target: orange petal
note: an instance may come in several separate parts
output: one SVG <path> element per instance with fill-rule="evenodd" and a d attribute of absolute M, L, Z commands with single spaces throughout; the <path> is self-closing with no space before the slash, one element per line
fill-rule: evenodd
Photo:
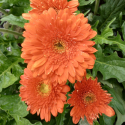
<path fill-rule="evenodd" d="M 61 113 L 63 112 L 63 108 L 58 108 L 58 112 Z"/>
<path fill-rule="evenodd" d="M 66 95 L 65 95 L 61 93 L 59 95 L 61 100 L 66 101 L 67 98 Z"/>
<path fill-rule="evenodd" d="M 73 77 L 69 75 L 68 78 L 68 79 L 71 83 L 75 83 L 75 77 Z"/>
<path fill-rule="evenodd" d="M 64 73 L 64 65 L 60 65 L 62 66 L 59 66 L 58 71 L 58 75 L 62 76 L 61 75 Z"/>
<path fill-rule="evenodd" d="M 24 19 L 29 20 L 30 20 L 31 16 L 29 13 L 23 13 L 22 15 Z"/>
<path fill-rule="evenodd" d="M 43 57 L 43 58 L 40 59 L 36 61 L 35 62 L 32 66 L 32 70 L 38 67 L 43 65 L 47 60 L 47 59 Z"/>
<path fill-rule="evenodd" d="M 64 85 L 62 89 L 62 92 L 66 93 L 70 91 L 70 87 L 66 85 Z"/>
<path fill-rule="evenodd" d="M 83 57 L 82 53 L 77 53 L 77 57 L 76 55 L 75 60 L 77 60 L 79 62 L 84 62 L 84 55 Z"/>
<path fill-rule="evenodd" d="M 79 64 L 78 68 L 74 69 L 76 70 L 76 74 L 80 76 L 84 76 L 85 70 L 86 69 L 83 69 Z"/>
<path fill-rule="evenodd" d="M 41 120 L 45 118 L 45 108 L 44 108 L 40 110 L 40 116 Z"/>
<path fill-rule="evenodd" d="M 57 107 L 62 108 L 64 107 L 64 104 L 62 100 L 58 100 L 57 103 Z"/>
<path fill-rule="evenodd" d="M 103 113 L 109 117 L 111 117 L 115 115 L 115 111 L 114 111 L 112 107 L 111 109 L 111 107 L 107 105 L 105 109 L 105 113 Z"/>
<path fill-rule="evenodd" d="M 74 66 L 74 67 L 78 67 L 78 62 L 76 60 L 72 60 L 74 61 L 72 62 Z"/>
<path fill-rule="evenodd" d="M 68 70 L 69 74 L 73 77 L 75 77 L 75 73 L 76 75 L 75 70 L 75 69 L 72 63 L 69 63 L 68 66 Z"/>
<path fill-rule="evenodd" d="M 45 111 L 45 120 L 46 122 L 50 121 L 50 116 L 51 118 L 50 113 L 48 110 L 48 106 Z"/>
<path fill-rule="evenodd" d="M 51 110 L 52 115 L 56 117 L 57 115 L 57 108 L 54 104 Z"/>
<path fill-rule="evenodd" d="M 73 116 L 73 120 L 72 118 L 74 124 L 77 124 L 79 122 L 80 118 L 80 115 L 79 117 L 77 116 Z"/>
<path fill-rule="evenodd" d="M 77 108 L 75 107 L 73 107 L 70 113 L 70 116 L 74 116 L 72 115 L 76 114 Z"/>
<path fill-rule="evenodd" d="M 45 73 L 46 75 L 50 74 L 53 69 L 53 65 L 49 65 L 51 66 L 47 69 L 45 69 Z"/>

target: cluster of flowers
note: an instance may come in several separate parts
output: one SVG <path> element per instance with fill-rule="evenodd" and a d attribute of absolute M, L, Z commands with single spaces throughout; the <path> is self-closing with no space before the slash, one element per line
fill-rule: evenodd
<path fill-rule="evenodd" d="M 85 18 L 83 14 L 76 15 L 75 12 L 79 4 L 77 0 L 72 0 L 68 2 L 67 0 L 31 0 L 31 6 L 33 9 L 27 13 L 23 14 L 23 17 L 29 21 L 29 23 L 25 24 L 25 31 L 22 35 L 26 38 L 22 44 L 22 53 L 21 57 L 25 59 L 25 63 L 28 64 L 26 69 L 24 69 L 24 75 L 21 76 L 21 80 L 20 82 L 22 85 L 20 89 L 20 96 L 22 99 L 28 106 L 27 110 L 29 110 L 33 114 L 37 113 L 41 119 L 45 119 L 46 122 L 50 121 L 51 117 L 51 114 L 56 117 L 58 113 L 63 113 L 64 104 L 68 103 L 73 107 L 70 114 L 73 118 L 73 123 L 77 124 L 81 117 L 83 120 L 85 115 L 90 124 L 93 124 L 93 120 L 103 113 L 104 113 L 108 116 L 112 116 L 115 114 L 113 109 L 108 105 L 112 99 L 111 95 L 102 89 L 100 83 L 97 82 L 97 77 L 94 81 L 91 78 L 87 79 L 85 75 L 86 75 L 86 69 L 92 69 L 94 65 L 96 59 L 93 53 L 97 51 L 93 46 L 95 42 L 90 40 L 98 33 L 92 30 L 87 18 Z M 70 91 L 70 87 L 66 83 L 68 79 L 71 83 L 75 83 L 74 87 L 76 89 L 68 96 L 72 97 L 67 101 L 66 93 Z M 75 80 L 82 82 L 75 82 Z"/>

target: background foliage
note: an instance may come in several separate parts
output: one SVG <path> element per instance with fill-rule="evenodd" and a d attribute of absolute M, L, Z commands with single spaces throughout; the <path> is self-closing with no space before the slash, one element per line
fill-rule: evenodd
<path fill-rule="evenodd" d="M 93 70 L 88 70 L 89 74 L 90 72 L 93 77 L 98 77 L 99 82 L 101 82 L 103 89 L 107 90 L 111 94 L 113 98 L 110 104 L 114 109 L 116 113 L 116 115 L 110 118 L 105 115 L 100 116 L 100 118 L 94 121 L 94 125 L 122 125 L 125 121 L 125 0 L 102 0 L 99 2 L 99 6 L 95 6 L 95 2 L 100 0 L 79 0 L 80 5 L 79 5 L 77 13 L 84 13 L 89 20 L 89 23 L 93 26 L 91 27 L 99 33 L 94 39 L 96 43 L 95 48 L 99 51 L 95 53 L 97 60 L 96 58 L 95 64 Z M 0 10 L 3 14 L 1 17 L 1 25 L 0 31 L 2 32 L 0 35 L 0 125 L 75 125 L 72 123 L 72 119 L 69 114 L 70 113 L 70 109 L 69 105 L 65 105 L 63 114 L 59 114 L 56 118 L 52 117 L 51 121 L 47 123 L 43 120 L 41 121 L 37 115 L 31 115 L 26 109 L 27 107 L 25 103 L 20 100 L 19 93 L 19 89 L 20 85 L 19 83 L 20 77 L 23 73 L 23 69 L 27 66 L 25 65 L 23 60 L 20 56 L 21 52 L 21 44 L 24 39 L 21 35 L 24 30 L 24 25 L 27 21 L 22 18 L 22 13 L 26 13 L 31 9 L 29 0 L 0 0 Z M 83 122 L 82 120 L 77 124 L 82 125 L 89 125 L 85 118 Z M 73 89 L 72 85 L 68 82 L 67 82 L 71 87 Z M 3 32 L 3 26 L 5 30 Z"/>

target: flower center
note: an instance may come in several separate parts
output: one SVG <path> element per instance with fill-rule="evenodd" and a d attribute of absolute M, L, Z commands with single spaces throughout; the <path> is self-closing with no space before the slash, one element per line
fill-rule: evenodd
<path fill-rule="evenodd" d="M 89 92 L 85 94 L 83 98 L 85 104 L 90 104 L 96 101 L 96 96 L 92 93 Z"/>
<path fill-rule="evenodd" d="M 54 50 L 58 53 L 64 53 L 66 49 L 65 43 L 63 41 L 57 40 L 54 42 Z"/>
<path fill-rule="evenodd" d="M 38 90 L 39 94 L 44 95 L 42 96 L 47 96 L 51 93 L 50 92 L 51 89 L 49 84 L 45 84 L 43 83 L 38 86 Z"/>
<path fill-rule="evenodd" d="M 44 93 L 48 93 L 49 91 L 49 86 L 46 84 L 41 84 L 40 89 L 41 92 Z"/>

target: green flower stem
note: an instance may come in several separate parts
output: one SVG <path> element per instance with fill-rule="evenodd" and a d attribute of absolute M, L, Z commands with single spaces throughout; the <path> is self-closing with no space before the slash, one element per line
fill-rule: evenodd
<path fill-rule="evenodd" d="M 100 0 L 95 0 L 95 4 L 94 15 L 96 15 L 98 11 Z"/>
<path fill-rule="evenodd" d="M 10 34 L 17 35 L 23 37 L 22 34 L 23 33 L 20 33 L 10 30 L 2 28 L 0 28 L 0 32 L 9 33 Z"/>
<path fill-rule="evenodd" d="M 0 7 L 0 11 L 5 15 L 9 15 L 8 14 L 5 10 Z"/>

